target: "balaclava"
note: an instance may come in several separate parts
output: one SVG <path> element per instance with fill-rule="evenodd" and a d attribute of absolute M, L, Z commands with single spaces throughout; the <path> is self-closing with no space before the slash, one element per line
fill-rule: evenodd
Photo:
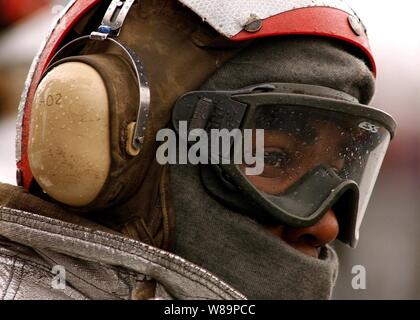
<path fill-rule="evenodd" d="M 208 269 L 251 299 L 329 299 L 337 277 L 338 267 L 338 260 L 335 252 L 328 246 L 322 249 L 319 259 L 311 258 L 297 251 L 281 240 L 271 235 L 256 222 L 225 207 L 209 196 L 201 182 L 199 168 L 191 166 L 171 166 L 172 199 L 176 215 L 176 253 Z M 339 43 L 314 38 L 297 37 L 288 39 L 273 39 L 262 41 L 241 53 L 216 72 L 203 86 L 202 90 L 233 90 L 260 83 L 272 82 L 301 83 L 324 86 L 345 92 L 355 97 L 362 103 L 367 103 L 372 97 L 374 90 L 374 79 L 372 73 L 363 61 L 353 55 Z"/>

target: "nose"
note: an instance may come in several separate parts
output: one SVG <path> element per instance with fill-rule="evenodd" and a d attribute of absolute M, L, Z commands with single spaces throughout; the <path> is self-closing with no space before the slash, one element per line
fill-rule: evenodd
<path fill-rule="evenodd" d="M 336 239 L 339 233 L 339 225 L 335 214 L 331 208 L 316 225 L 306 228 L 289 228 L 285 227 L 283 231 L 282 237 L 286 242 L 290 243 L 306 245 L 311 246 L 317 248 L 322 247 L 328 244 Z"/>

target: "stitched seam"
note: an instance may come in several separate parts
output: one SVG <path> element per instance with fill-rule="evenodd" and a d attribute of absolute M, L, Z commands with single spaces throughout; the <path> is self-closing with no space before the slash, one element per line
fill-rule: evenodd
<path fill-rule="evenodd" d="M 20 268 L 19 266 L 18 274 L 17 276 L 19 280 L 17 285 L 13 296 L 11 300 L 15 300 L 17 294 L 19 290 L 22 283 L 23 277 L 23 271 L 25 264 L 23 261 L 19 261 L 21 262 Z"/>
<path fill-rule="evenodd" d="M 110 234 L 106 239 L 104 235 L 87 228 L 72 226 L 65 222 L 63 223 L 59 223 L 53 219 L 46 218 L 50 221 L 47 222 L 35 216 L 28 216 L 21 213 L 12 209 L 13 214 L 9 213 L 8 214 L 34 221 L 39 222 L 43 224 L 47 224 L 69 230 L 79 232 L 85 232 L 91 235 L 94 235 L 106 241 L 111 239 L 117 243 L 124 244 L 124 241 L 115 237 L 114 235 Z M 139 249 L 149 256 L 155 257 L 167 262 L 172 263 L 172 261 L 166 257 L 157 253 L 152 251 L 154 249 L 131 243 L 129 244 L 135 249 Z M 213 289 L 209 287 L 209 286 L 189 277 L 188 275 L 182 274 L 178 271 L 164 266 L 160 266 L 163 268 L 173 272 L 179 275 L 186 277 L 190 280 L 206 288 L 213 293 L 219 296 L 221 295 Z M 109 247 L 120 252 L 128 253 L 110 244 L 105 245 L 96 241 L 92 239 L 88 241 L 83 239 L 83 240 L 70 235 L 66 236 L 77 239 L 86 242 L 90 242 L 95 244 Z M 210 279 L 204 278 L 208 281 L 217 287 L 217 284 L 214 283 L 214 279 Z M 196 276 L 201 277 L 193 270 L 189 270 L 187 271 Z M 22 225 L 17 222 L 12 222 L 7 220 L 1 219 L 4 221 L 15 224 Z M 25 225 L 23 226 L 33 229 L 35 228 L 31 226 Z M 48 231 L 48 232 L 57 235 L 61 235 L 55 232 Z M 223 288 L 227 291 L 233 292 L 228 288 Z M 155 263 L 148 258 L 147 260 L 152 263 Z M 129 253 L 132 255 L 137 256 L 137 254 Z"/>
<path fill-rule="evenodd" d="M 173 272 L 184 277 L 187 277 L 189 280 L 205 287 L 210 291 L 219 296 L 221 294 L 217 292 L 213 289 L 202 283 L 197 280 L 193 279 L 186 275 L 179 272 L 179 271 L 160 265 L 160 267 Z M 107 244 L 106 246 L 119 252 L 123 253 L 127 253 L 129 252 L 124 252 L 124 251 L 110 244 Z M 104 246 L 104 244 L 102 243 L 95 242 L 92 238 L 91 243 L 98 245 L 100 245 Z M 155 257 L 158 258 L 162 258 L 162 260 L 164 260 L 168 262 L 172 262 L 169 259 L 158 256 Z M 149 259 L 144 257 L 140 257 L 151 263 L 157 263 Z M 89 242 L 86 240 L 77 239 L 77 240 L 85 242 Z M 129 253 L 130 255 L 138 256 L 139 255 L 133 253 Z M 57 235 L 61 235 L 50 231 L 48 232 Z M 67 237 L 75 238 L 72 236 L 68 236 L 67 234 Z M 190 272 L 197 276 L 200 276 L 196 274 L 194 274 L 196 273 Z M 153 254 L 147 253 L 145 254 L 149 254 L 153 256 Z M 115 241 L 119 242 L 118 240 Z M 31 228 L 33 227 L 28 227 Z"/>
<path fill-rule="evenodd" d="M 30 266 L 35 267 L 38 269 L 42 269 L 41 271 L 46 274 L 50 276 L 51 276 L 51 270 L 46 267 L 46 266 L 27 259 L 17 257 L 17 256 L 4 253 L 0 253 L 0 257 L 4 257 L 12 259 L 16 259 L 17 262 L 20 262 Z M 136 272 L 118 268 L 118 272 L 119 272 L 126 276 L 130 276 L 135 277 L 139 275 L 141 275 L 145 276 L 144 274 L 140 273 L 136 273 Z M 1 264 L 9 266 L 13 266 L 9 263 L 3 262 Z M 53 261 L 52 259 L 49 260 Z"/>
<path fill-rule="evenodd" d="M 9 276 L 8 283 L 7 281 L 6 288 L 4 290 L 3 294 L 1 298 L 1 300 L 4 300 L 6 296 L 12 281 L 13 277 L 14 277 L 15 265 L 17 258 L 15 257 L 9 257 L 13 259 L 13 261 L 11 265 L 11 270 Z"/>
<path fill-rule="evenodd" d="M 76 274 L 70 271 L 66 270 L 66 272 L 74 276 L 74 277 L 98 290 L 111 296 L 118 297 L 116 298 L 122 299 L 119 296 L 111 292 L 109 292 L 105 290 L 98 287 L 92 283 L 90 283 L 86 280 L 80 277 Z M 46 259 L 50 260 L 52 263 L 56 264 L 57 262 L 53 259 L 43 254 L 41 255 Z"/>
<path fill-rule="evenodd" d="M 4 253 L 0 253 L 0 256 L 16 260 L 16 261 L 36 268 L 41 270 L 37 270 L 37 271 L 41 271 L 45 274 L 47 274 L 51 276 L 51 273 L 49 269 L 44 265 L 34 262 L 33 261 L 18 257 L 18 256 L 6 254 Z M 11 264 L 6 262 L 1 263 L 5 265 L 11 266 Z"/>
<path fill-rule="evenodd" d="M 52 276 L 51 271 L 45 265 L 39 264 L 30 260 L 25 259 L 3 253 L 0 253 L 0 257 L 11 258 L 17 261 L 18 262 L 22 263 L 23 267 L 21 269 L 21 276 L 23 275 L 23 271 L 25 271 L 25 267 L 29 267 L 37 269 L 35 271 L 31 271 L 31 273 L 37 273 L 42 276 L 45 277 L 50 277 Z M 70 288 L 84 297 L 87 298 L 86 295 L 83 294 L 73 287 L 74 286 L 69 285 Z M 13 264 L 5 262 L 1 262 L 1 264 L 9 266 L 15 266 L 15 261 Z M 22 276 L 18 288 L 19 289 L 23 280 Z M 16 296 L 17 292 L 17 290 L 15 294 L 14 298 Z M 3 296 L 2 298 L 0 300 L 3 300 Z"/>

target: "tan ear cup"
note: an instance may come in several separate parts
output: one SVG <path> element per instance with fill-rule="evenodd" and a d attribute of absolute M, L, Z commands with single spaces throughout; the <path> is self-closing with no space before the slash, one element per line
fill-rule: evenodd
<path fill-rule="evenodd" d="M 106 86 L 101 76 L 93 67 L 81 62 L 67 62 L 54 67 L 44 78 L 37 89 L 32 108 L 29 143 L 29 155 L 30 167 L 37 182 L 46 193 L 57 201 L 73 207 L 81 207 L 89 204 L 98 196 L 106 182 L 111 167 L 109 102 Z"/>

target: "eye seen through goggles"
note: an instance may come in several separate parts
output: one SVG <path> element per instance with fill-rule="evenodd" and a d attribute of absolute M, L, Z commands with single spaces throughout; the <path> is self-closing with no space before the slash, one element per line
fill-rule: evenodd
<path fill-rule="evenodd" d="M 272 84 L 247 89 L 242 92 L 198 92 L 188 94 L 179 100 L 174 110 L 174 125 L 178 121 L 187 121 L 191 124 L 196 123 L 197 116 L 195 107 L 200 99 L 207 98 L 209 108 L 204 112 L 200 109 L 200 118 L 203 129 L 210 130 L 214 128 L 264 130 L 264 170 L 260 175 L 252 176 L 246 174 L 246 169 L 250 165 L 221 164 L 217 170 L 219 178 L 211 177 L 208 168 L 204 169 L 203 181 L 210 193 L 236 210 L 251 216 L 255 219 L 272 223 L 281 223 L 296 227 L 306 227 L 315 224 L 333 206 L 340 224 L 341 232 L 339 239 L 355 247 L 358 237 L 358 232 L 383 160 L 395 129 L 395 122 L 388 114 L 358 103 L 351 97 L 331 89 L 312 86 L 283 84 Z M 225 184 L 225 191 L 216 191 L 215 184 Z M 244 195 L 252 201 L 244 206 Z M 246 112 L 236 112 L 240 107 L 245 108 Z M 255 144 L 251 152 L 255 151 Z"/>

